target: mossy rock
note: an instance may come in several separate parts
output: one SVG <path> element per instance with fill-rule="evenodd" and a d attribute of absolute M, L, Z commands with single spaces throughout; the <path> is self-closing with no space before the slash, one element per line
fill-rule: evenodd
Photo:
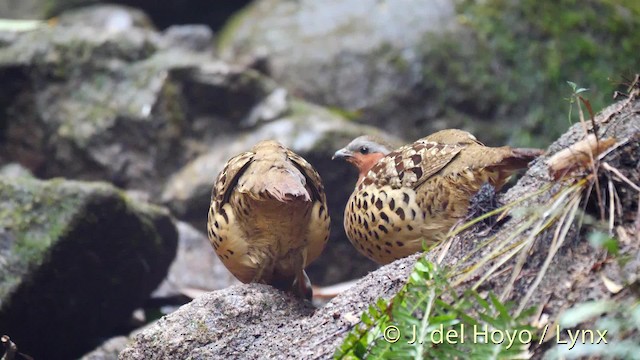
<path fill-rule="evenodd" d="M 43 181 L 23 178 L 0 178 L 0 296 L 0 332 L 8 335 L 19 346 L 19 350 L 36 358 L 73 358 L 94 347 L 101 337 L 110 335 L 116 327 L 126 323 L 134 309 L 141 305 L 163 278 L 176 250 L 177 234 L 174 224 L 166 211 L 154 206 L 134 203 L 112 186 L 102 183 L 85 183 L 58 179 Z"/>
<path fill-rule="evenodd" d="M 98 2 L 98 0 L 9 0 L 0 2 L 0 18 L 19 19 L 45 19 L 57 14 L 62 10 Z"/>
<path fill-rule="evenodd" d="M 250 118 L 265 100 L 280 88 L 273 80 L 251 69 L 236 69 L 215 59 L 211 54 L 174 46 L 166 35 L 146 28 L 133 27 L 123 31 L 108 31 L 79 22 L 82 17 L 95 18 L 108 9 L 103 6 L 87 8 L 80 12 L 67 13 L 56 25 L 44 25 L 36 30 L 9 35 L 4 44 L 3 37 L 9 32 L 0 32 L 0 77 L 3 85 L 0 89 L 0 163 L 17 161 L 40 178 L 62 177 L 83 180 L 104 180 L 124 188 L 144 191 L 154 196 L 159 193 L 163 181 L 204 147 L 225 133 L 239 132 L 245 118 Z"/>

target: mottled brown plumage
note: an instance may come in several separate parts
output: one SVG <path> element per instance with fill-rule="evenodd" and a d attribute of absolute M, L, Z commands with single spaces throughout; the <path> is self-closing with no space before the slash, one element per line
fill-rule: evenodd
<path fill-rule="evenodd" d="M 344 223 L 348 238 L 359 251 L 382 265 L 422 250 L 422 241 L 429 245 L 442 240 L 454 224 L 466 215 L 470 199 L 486 181 L 499 190 L 514 171 L 525 166 L 542 152 L 536 149 L 515 149 L 507 146 L 494 148 L 485 146 L 469 133 L 461 130 L 451 129 L 438 132 L 392 151 L 388 145 L 371 136 L 361 136 L 342 149 L 337 151 L 333 158 L 343 158 L 358 168 L 360 173 L 355 189 L 346 205 Z"/>
<path fill-rule="evenodd" d="M 280 289 L 291 291 L 301 297 L 311 298 L 311 287 L 304 268 L 320 255 L 328 239 L 330 222 L 327 210 L 325 194 L 320 176 L 307 161 L 275 141 L 263 141 L 254 146 L 252 150 L 238 155 L 228 161 L 214 184 L 208 218 L 208 231 L 209 239 L 217 254 L 228 269 L 243 283 L 256 282 L 270 284 Z"/>

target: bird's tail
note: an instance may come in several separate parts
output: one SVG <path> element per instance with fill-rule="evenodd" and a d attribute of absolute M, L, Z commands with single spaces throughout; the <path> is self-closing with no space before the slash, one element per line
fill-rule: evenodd
<path fill-rule="evenodd" d="M 265 191 L 275 198 L 277 200 L 281 202 L 285 202 L 301 198 L 309 202 L 311 199 L 305 185 L 305 179 L 300 175 L 284 169 L 278 169 L 279 171 L 272 175 L 265 187 Z"/>
<path fill-rule="evenodd" d="M 543 154 L 545 152 L 541 149 L 527 148 L 515 148 L 505 147 L 502 149 L 508 150 L 506 154 L 502 160 L 497 164 L 500 168 L 510 170 L 515 170 L 523 168 L 526 168 L 529 163 L 537 157 Z"/>
<path fill-rule="evenodd" d="M 238 186 L 238 192 L 245 193 L 254 198 L 264 200 L 265 195 L 281 202 L 288 202 L 293 200 L 300 199 L 307 201 L 311 200 L 309 193 L 305 185 L 307 180 L 295 169 L 290 169 L 279 167 L 274 167 L 264 172 L 259 176 L 255 176 L 247 177 L 245 181 Z"/>

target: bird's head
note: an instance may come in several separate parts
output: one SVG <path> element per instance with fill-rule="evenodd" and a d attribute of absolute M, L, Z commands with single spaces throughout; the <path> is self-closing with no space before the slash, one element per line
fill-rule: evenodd
<path fill-rule="evenodd" d="M 342 159 L 354 165 L 359 170 L 359 182 L 377 162 L 392 151 L 391 147 L 387 142 L 380 138 L 368 135 L 364 135 L 356 138 L 350 142 L 347 146 L 335 152 L 332 159 Z"/>

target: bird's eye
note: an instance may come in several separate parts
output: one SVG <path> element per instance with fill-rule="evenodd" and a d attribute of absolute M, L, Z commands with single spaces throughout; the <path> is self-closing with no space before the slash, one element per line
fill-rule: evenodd
<path fill-rule="evenodd" d="M 363 154 L 368 154 L 369 152 L 369 151 L 368 147 L 365 146 L 361 146 L 359 150 L 360 153 Z"/>

